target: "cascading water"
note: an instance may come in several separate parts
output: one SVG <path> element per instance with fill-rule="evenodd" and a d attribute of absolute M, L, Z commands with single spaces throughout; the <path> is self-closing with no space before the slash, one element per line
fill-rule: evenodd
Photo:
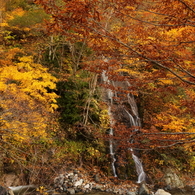
<path fill-rule="evenodd" d="M 133 126 L 141 127 L 141 124 L 138 112 L 137 105 L 136 103 L 133 95 L 128 93 L 127 96 L 129 105 L 130 105 L 132 113 L 134 114 L 132 115 L 126 110 L 125 110 L 127 113 L 130 119 L 130 123 L 132 127 Z M 132 157 L 135 163 L 136 169 L 138 175 L 138 179 L 137 183 L 141 183 L 141 182 L 145 181 L 146 177 L 146 175 L 144 171 L 142 163 L 138 157 L 134 154 L 133 149 L 130 148 L 130 149 L 132 152 Z M 130 86 L 129 82 L 127 82 L 128 86 Z M 135 131 L 138 131 L 138 129 L 135 129 Z"/>
<path fill-rule="evenodd" d="M 139 158 L 132 152 L 132 157 L 135 163 L 136 169 L 138 175 L 138 179 L 137 183 L 141 183 L 141 182 L 145 181 L 146 177 L 146 175 L 144 171 L 143 166 Z"/>
<path fill-rule="evenodd" d="M 115 165 L 116 160 L 113 146 L 113 141 L 112 137 L 114 133 L 113 131 L 112 124 L 113 126 L 113 121 L 111 111 L 111 106 L 113 102 L 113 97 L 114 95 L 112 91 L 113 90 L 107 89 L 106 94 L 107 94 L 107 98 L 110 102 L 108 104 L 108 114 L 110 118 L 111 127 L 109 131 L 109 135 L 111 135 L 111 138 L 109 140 L 109 145 L 110 155 L 112 160 L 111 164 L 114 177 L 117 177 Z M 102 74 L 103 81 L 108 84 L 110 84 L 110 82 L 108 78 L 105 73 L 104 71 Z"/>
<path fill-rule="evenodd" d="M 118 178 L 115 164 L 116 160 L 114 147 L 114 143 L 113 139 L 114 131 L 112 127 L 114 125 L 113 123 L 114 119 L 116 120 L 113 116 L 112 108 L 114 104 L 113 101 L 114 98 L 118 98 L 117 92 L 112 92 L 114 91 L 106 87 L 106 99 L 105 97 L 108 107 L 108 113 L 110 117 L 111 128 L 110 129 L 109 133 L 111 136 L 109 143 L 110 155 L 112 159 L 112 163 L 111 163 L 114 176 Z M 124 106 L 122 106 L 122 108 L 123 116 L 125 112 L 126 114 L 126 119 L 129 120 L 128 125 L 130 127 L 139 127 L 134 129 L 134 131 L 138 131 L 138 128 L 141 127 L 141 124 L 136 103 L 133 95 L 129 93 L 127 93 L 125 99 L 129 106 L 129 110 Z M 132 157 L 133 159 L 135 164 L 138 177 L 138 179 L 137 183 L 140 183 L 146 180 L 146 175 L 144 171 L 142 163 L 138 157 L 134 154 L 134 150 L 131 148 L 128 149 L 132 152 Z M 104 83 L 104 84 L 116 87 L 128 88 L 130 86 L 129 82 L 125 81 L 111 81 L 109 80 L 107 74 L 106 76 L 106 71 L 103 71 L 102 75 L 102 79 Z M 133 142 L 133 140 L 129 140 L 129 142 Z"/>

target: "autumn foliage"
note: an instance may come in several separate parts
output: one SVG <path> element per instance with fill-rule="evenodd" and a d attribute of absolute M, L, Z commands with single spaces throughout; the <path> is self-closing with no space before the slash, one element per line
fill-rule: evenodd
<path fill-rule="evenodd" d="M 89 58 L 81 62 L 86 69 L 100 74 L 104 70 L 108 71 L 109 77 L 115 80 L 120 79 L 127 79 L 132 85 L 132 92 L 135 94 L 143 94 L 145 99 L 150 93 L 155 99 L 158 98 L 155 94 L 167 96 L 174 97 L 173 103 L 167 98 L 162 99 L 169 109 L 171 114 L 175 113 L 177 108 L 181 111 L 179 107 L 183 107 L 189 96 L 193 92 L 194 78 L 194 71 L 193 67 L 194 59 L 194 49 L 193 45 L 194 41 L 194 17 L 194 4 L 190 1 L 153 1 L 149 3 L 145 1 L 84 1 L 63 1 L 56 3 L 54 1 L 46 2 L 37 0 L 37 2 L 43 6 L 47 13 L 52 14 L 53 20 L 48 23 L 48 27 L 53 31 L 60 34 L 65 35 L 67 41 L 72 42 L 84 41 L 93 51 L 95 58 Z M 117 76 L 119 71 L 123 71 L 129 73 L 126 78 Z M 182 131 L 179 125 L 176 131 Z M 170 130 L 175 128 L 170 123 Z M 178 99 L 173 95 L 178 94 Z M 168 129 L 164 125 L 164 130 Z M 159 114 L 158 118 L 161 120 Z"/>
<path fill-rule="evenodd" d="M 66 157 L 68 162 L 81 163 L 85 162 L 102 166 L 104 170 L 108 170 L 101 163 L 107 159 L 106 143 L 108 139 L 107 131 L 110 127 L 110 121 L 108 109 L 102 100 L 101 91 L 103 87 L 122 95 L 115 101 L 122 105 L 124 96 L 132 93 L 137 103 L 142 124 L 137 134 L 133 131 L 136 127 L 127 128 L 122 124 L 115 124 L 116 133 L 113 139 L 118 141 L 121 151 L 125 151 L 129 147 L 139 150 L 139 155 L 143 155 L 147 170 L 152 174 L 152 170 L 146 165 L 151 163 L 155 166 L 175 166 L 182 170 L 195 170 L 194 147 L 195 121 L 194 117 L 195 95 L 194 87 L 195 83 L 195 49 L 194 45 L 195 39 L 195 3 L 190 0 L 154 0 L 150 1 L 142 0 L 57 0 L 37 0 L 32 3 L 25 3 L 21 0 L 17 0 L 12 6 L 8 1 L 0 6 L 1 27 L 0 38 L 1 45 L 0 50 L 0 120 L 1 130 L 0 130 L 2 146 L 10 142 L 13 146 L 21 147 L 25 144 L 34 151 L 28 142 L 44 144 L 35 148 L 44 151 L 48 147 L 55 148 L 55 158 L 58 163 L 63 162 Z M 101 75 L 106 72 L 109 80 L 131 83 L 126 90 L 101 82 Z M 133 143 L 129 144 L 129 137 L 134 139 Z M 175 159 L 179 159 L 176 164 L 172 163 Z M 27 155 L 23 155 L 23 159 L 27 159 Z M 184 162 L 184 158 L 189 160 Z"/>
<path fill-rule="evenodd" d="M 110 80 L 128 80 L 131 85 L 129 92 L 137 96 L 137 100 L 140 101 L 140 107 L 143 123 L 143 128 L 137 137 L 138 141 L 134 148 L 150 149 L 172 147 L 178 144 L 184 144 L 187 151 L 192 153 L 194 138 L 194 112 L 188 107 L 193 107 L 194 86 L 195 82 L 194 77 L 194 30 L 194 20 L 195 6 L 192 1 L 184 0 L 172 1 L 168 0 L 158 1 L 117 1 L 83 1 L 79 0 L 67 1 L 52 1 L 48 2 L 40 0 L 35 1 L 42 6 L 48 14 L 52 14 L 52 20 L 48 22 L 49 32 L 64 35 L 67 41 L 72 43 L 77 42 L 84 42 L 93 51 L 93 57 L 83 58 L 82 65 L 85 69 L 100 74 L 105 70 Z M 118 72 L 125 72 L 124 76 L 118 74 Z M 121 90 L 112 88 L 112 90 Z"/>

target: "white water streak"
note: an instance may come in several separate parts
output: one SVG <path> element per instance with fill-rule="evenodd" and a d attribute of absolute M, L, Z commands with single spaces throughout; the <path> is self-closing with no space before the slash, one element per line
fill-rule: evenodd
<path fill-rule="evenodd" d="M 134 97 L 132 94 L 128 93 L 127 96 L 127 100 L 131 108 L 132 115 L 130 112 L 128 112 L 124 107 L 125 112 L 128 114 L 130 122 L 130 125 L 133 126 L 141 127 L 140 119 L 139 117 L 137 105 L 135 101 Z M 144 171 L 143 166 L 140 160 L 134 153 L 133 149 L 131 148 L 128 149 L 132 152 L 132 157 L 135 163 L 138 179 L 137 183 L 140 183 L 146 180 L 146 175 Z M 107 97 L 110 102 L 108 102 L 108 114 L 110 117 L 110 121 L 111 127 L 109 133 L 112 137 L 114 133 L 112 126 L 113 126 L 113 120 L 112 116 L 111 107 L 113 104 L 113 97 L 116 96 L 117 98 L 117 94 L 115 91 L 115 93 L 110 89 L 106 89 L 106 91 Z M 112 163 L 111 163 L 114 176 L 115 177 L 117 177 L 115 165 L 116 160 L 113 145 L 113 140 L 114 139 L 110 138 L 109 143 L 110 154 L 112 159 Z M 106 76 L 106 71 L 103 71 L 102 74 L 102 78 L 105 84 L 112 85 L 114 86 L 115 83 L 110 81 L 108 78 L 107 74 Z M 130 86 L 130 83 L 126 81 L 127 85 Z M 135 129 L 135 131 L 138 131 L 138 129 Z"/>
<path fill-rule="evenodd" d="M 111 164 L 113 172 L 114 177 L 118 177 L 116 173 L 115 163 L 116 161 L 114 150 L 113 145 L 113 139 L 112 136 L 109 140 L 109 144 L 110 154 L 112 160 Z M 111 113 L 111 107 L 109 106 L 108 110 L 108 114 L 110 118 L 110 123 L 112 127 L 113 124 L 113 121 Z M 109 135 L 113 136 L 114 132 L 113 133 L 113 128 L 111 127 L 109 133 Z"/>
<path fill-rule="evenodd" d="M 20 195 L 25 194 L 29 192 L 35 191 L 37 187 L 34 185 L 26 185 L 24 186 L 20 186 L 12 187 L 14 186 L 8 187 L 8 188 L 12 190 L 14 194 L 15 195 Z"/>
<path fill-rule="evenodd" d="M 136 166 L 136 170 L 138 175 L 138 179 L 137 183 L 141 183 L 141 182 L 145 181 L 146 177 L 146 175 L 143 169 L 143 166 L 140 160 L 137 156 L 132 153 L 132 157 L 134 161 Z"/>

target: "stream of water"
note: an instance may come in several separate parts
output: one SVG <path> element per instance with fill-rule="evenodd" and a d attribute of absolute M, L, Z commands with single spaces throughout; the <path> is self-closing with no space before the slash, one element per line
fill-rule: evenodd
<path fill-rule="evenodd" d="M 14 191 L 14 195 L 23 195 L 27 194 L 34 195 L 38 195 L 36 194 L 38 193 L 34 192 L 35 190 L 34 189 L 36 187 L 33 185 L 30 185 L 26 186 L 22 186 L 12 187 L 8 187 Z M 82 195 L 114 195 L 114 193 L 105 192 L 95 191 L 91 191 L 93 192 L 86 193 L 82 193 L 80 192 L 75 194 Z M 195 193 L 193 192 L 179 191 L 181 192 L 170 192 L 171 195 L 194 195 Z M 64 193 L 60 194 L 61 193 L 57 193 L 60 195 L 64 195 Z M 31 191 L 30 193 L 30 190 L 34 190 L 32 193 Z M 27 192 L 27 188 L 28 187 L 28 194 Z"/>
<path fill-rule="evenodd" d="M 109 88 L 106 89 L 106 99 L 105 97 L 108 107 L 108 113 L 110 117 L 110 121 L 111 127 L 109 133 L 111 137 L 109 141 L 110 156 L 111 156 L 112 161 L 111 163 L 114 177 L 117 177 L 117 174 L 115 165 L 116 159 L 115 155 L 114 142 L 112 138 L 114 134 L 114 130 L 112 127 L 114 124 L 112 109 L 114 100 L 114 98 L 118 98 L 117 92 L 112 90 Z M 129 118 L 129 122 L 128 126 L 130 127 L 141 127 L 140 118 L 139 118 L 137 106 L 133 95 L 129 93 L 128 94 L 124 94 L 126 97 L 126 102 L 128 102 L 130 109 L 131 110 L 128 110 L 124 107 L 123 109 L 126 113 Z M 138 177 L 137 183 L 141 183 L 141 182 L 145 181 L 146 177 L 142 163 L 140 159 L 134 154 L 134 150 L 131 148 L 128 149 L 131 151 L 133 160 L 134 160 L 137 173 Z M 102 75 L 102 79 L 105 85 L 111 85 L 115 88 L 119 83 L 121 88 L 126 87 L 126 88 L 130 86 L 129 82 L 125 81 L 120 82 L 112 81 L 109 80 L 107 74 L 106 76 L 106 71 L 103 71 Z M 134 131 L 138 131 L 139 130 L 135 128 Z M 131 142 L 134 140 L 128 140 Z M 115 104 L 117 104 L 116 101 Z"/>
<path fill-rule="evenodd" d="M 84 195 L 115 195 L 113 193 L 99 192 L 94 192 L 92 193 L 88 193 Z M 195 193 L 193 192 L 181 192 L 177 193 L 171 193 L 171 195 L 194 195 Z"/>

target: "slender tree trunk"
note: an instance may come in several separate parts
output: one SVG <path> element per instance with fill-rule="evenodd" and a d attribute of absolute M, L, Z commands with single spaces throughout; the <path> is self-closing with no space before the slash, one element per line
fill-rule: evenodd
<path fill-rule="evenodd" d="M 3 160 L 3 153 L 1 151 L 0 156 L 0 178 L 2 178 L 4 173 L 4 169 Z"/>

